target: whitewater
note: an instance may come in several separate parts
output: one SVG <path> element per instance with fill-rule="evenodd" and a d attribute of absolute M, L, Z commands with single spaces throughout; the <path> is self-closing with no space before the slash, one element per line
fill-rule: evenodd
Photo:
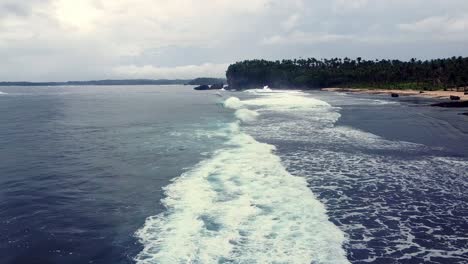
<path fill-rule="evenodd" d="M 54 87 L 2 87 L 0 94 L 0 161 L 0 197 L 0 233 L 4 239 L 0 252 L 0 263 L 29 263 L 32 258 L 42 263 L 365 263 L 468 263 L 467 235 L 468 195 L 468 123 L 462 109 L 443 109 L 429 106 L 430 101 L 408 97 L 392 98 L 387 96 L 307 91 L 277 91 L 267 87 L 240 92 L 224 91 L 196 91 L 187 86 L 118 86 Z"/>
<path fill-rule="evenodd" d="M 313 110 L 314 113 L 321 113 L 322 121 L 332 124 L 340 117 L 339 113 L 326 102 L 306 96 L 300 92 L 274 92 L 269 89 L 248 91 L 257 94 L 257 98 L 241 100 L 236 97 L 231 97 L 224 101 L 224 108 L 231 109 L 237 120 L 219 131 L 212 132 L 227 138 L 224 146 L 213 153 L 211 157 L 177 178 L 164 189 L 166 197 L 162 202 L 166 209 L 164 213 L 149 217 L 144 226 L 135 233 L 145 248 L 135 257 L 136 263 L 329 263 L 349 263 L 342 245 L 346 242 L 345 234 L 329 220 L 326 208 L 311 191 L 305 178 L 291 175 L 284 167 L 280 158 L 276 155 L 274 146 L 259 142 L 246 132 L 243 126 L 253 126 L 265 111 L 285 112 Z"/>

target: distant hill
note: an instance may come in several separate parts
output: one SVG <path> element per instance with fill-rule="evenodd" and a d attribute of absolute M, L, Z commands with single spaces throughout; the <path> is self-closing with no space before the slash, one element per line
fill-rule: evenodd
<path fill-rule="evenodd" d="M 79 85 L 83 86 L 90 85 L 175 85 L 180 84 L 178 85 L 186 84 L 192 80 L 184 80 L 178 79 L 174 80 L 162 79 L 158 80 L 144 79 L 129 79 L 127 80 L 103 80 L 81 81 L 54 82 L 0 82 L 0 86 L 66 86 Z"/>
<path fill-rule="evenodd" d="M 228 81 L 226 79 L 220 78 L 212 78 L 204 77 L 202 78 L 197 78 L 188 82 L 187 85 L 207 85 L 220 84 L 224 84 Z"/>

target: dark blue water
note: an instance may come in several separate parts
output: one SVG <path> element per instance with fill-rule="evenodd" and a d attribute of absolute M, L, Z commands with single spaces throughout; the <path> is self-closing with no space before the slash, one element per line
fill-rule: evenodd
<path fill-rule="evenodd" d="M 353 263 L 467 263 L 468 233 L 468 117 L 459 115 L 460 110 L 427 107 L 428 102 L 402 98 L 396 100 L 383 97 L 322 93 L 200 92 L 181 86 L 138 86 L 134 87 L 2 87 L 0 97 L 0 263 L 135 263 L 231 263 L 346 263 L 346 259 Z M 231 96 L 241 98 L 234 109 L 227 109 L 220 104 Z"/>
<path fill-rule="evenodd" d="M 214 150 L 220 142 L 215 138 L 210 139 L 208 145 L 202 131 L 215 129 L 230 117 L 216 103 L 217 97 L 192 92 L 190 87 L 165 86 L 148 87 L 81 87 L 1 88 L 7 95 L 0 95 L 0 263 L 132 263 L 135 256 L 142 248 L 133 233 L 144 224 L 145 218 L 161 211 L 162 187 L 203 158 L 200 154 Z"/>

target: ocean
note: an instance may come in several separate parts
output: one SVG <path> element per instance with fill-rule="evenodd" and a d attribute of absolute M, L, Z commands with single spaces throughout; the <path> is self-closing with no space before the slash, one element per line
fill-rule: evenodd
<path fill-rule="evenodd" d="M 68 86 L 64 87 L 0 87 L 0 263 L 317 263 L 468 263 L 468 116 L 459 115 L 460 110 L 429 107 L 430 100 L 324 92 L 284 91 L 261 89 L 240 92 L 218 91 L 193 91 L 191 86 Z"/>

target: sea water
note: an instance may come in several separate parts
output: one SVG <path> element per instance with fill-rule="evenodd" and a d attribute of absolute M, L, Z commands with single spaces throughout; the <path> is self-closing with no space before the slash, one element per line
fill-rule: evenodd
<path fill-rule="evenodd" d="M 5 87 L 0 89 L 0 198 L 0 263 L 116 263 L 422 263 L 462 263 L 466 261 L 468 148 L 466 120 L 452 111 L 431 108 L 419 103 L 341 94 L 260 89 L 243 92 L 194 92 L 190 86 L 124 86 L 120 87 Z"/>

